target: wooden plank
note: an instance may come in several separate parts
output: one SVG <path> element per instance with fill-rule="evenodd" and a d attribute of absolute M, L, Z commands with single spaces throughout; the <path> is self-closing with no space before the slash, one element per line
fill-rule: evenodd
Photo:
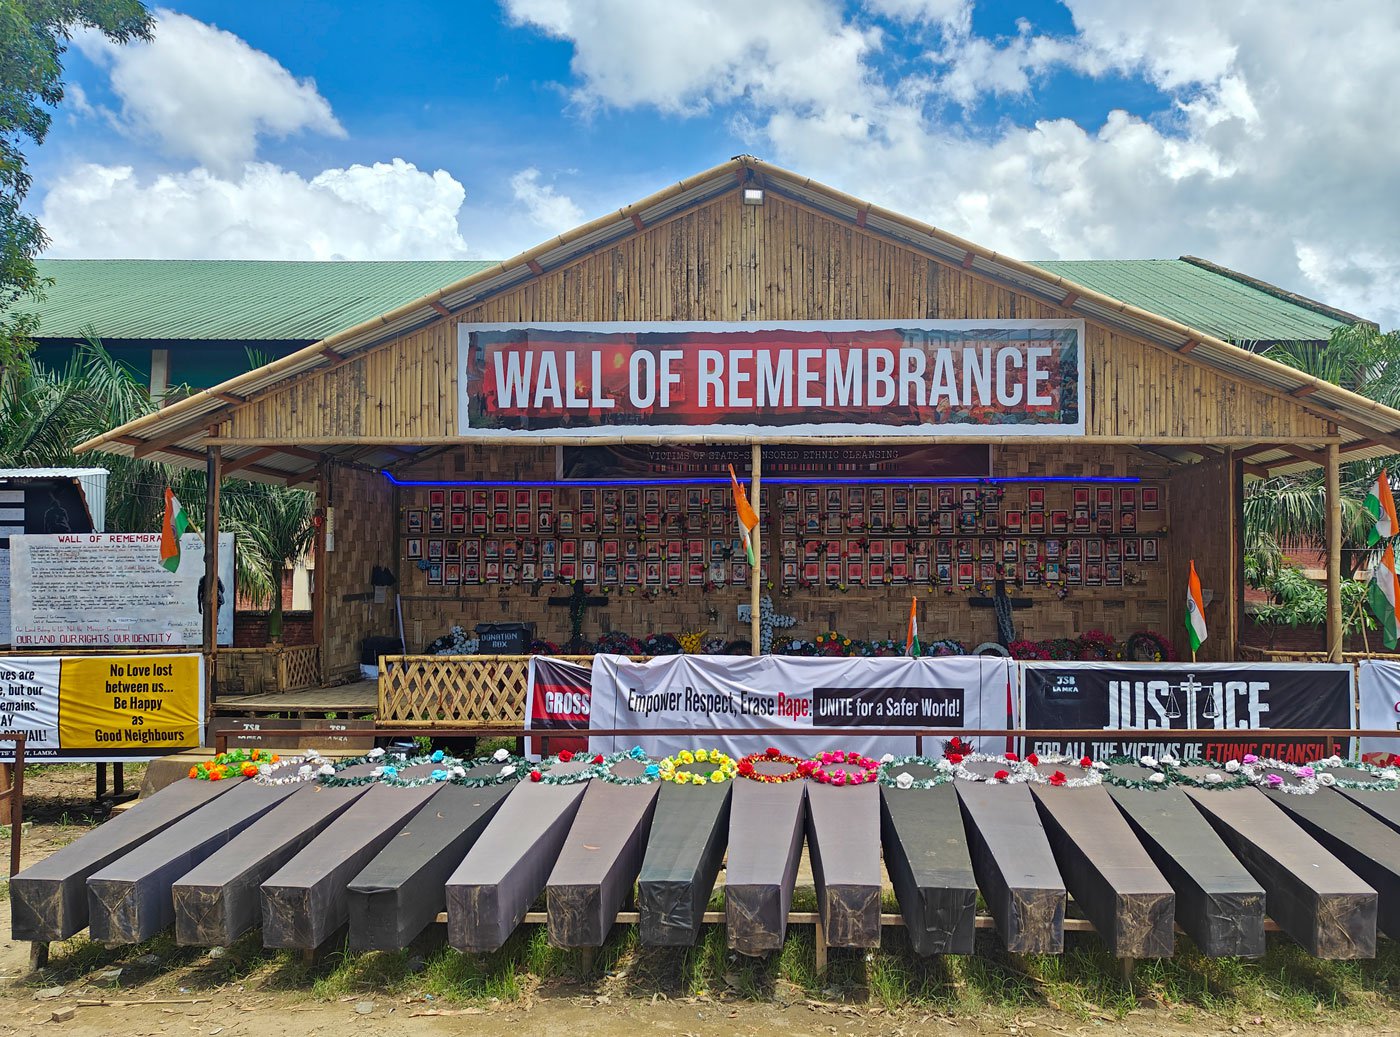
<path fill-rule="evenodd" d="M 660 789 L 638 882 L 638 900 L 641 942 L 647 946 L 693 946 L 726 850 L 733 782 L 696 786 L 667 783 Z"/>
<path fill-rule="evenodd" d="M 262 925 L 260 886 L 366 792 L 369 787 L 310 788 L 307 792 L 284 800 L 228 842 L 222 851 L 199 862 L 171 886 L 177 943 L 188 946 L 229 946 L 246 932 Z"/>
<path fill-rule="evenodd" d="M 965 954 L 973 952 L 977 887 L 957 796 L 951 783 L 925 790 L 881 789 L 881 839 L 886 863 L 912 947 L 919 954 L 957 953 Z"/>
<path fill-rule="evenodd" d="M 521 784 L 512 792 L 446 884 L 449 944 L 462 951 L 487 952 L 497 950 L 504 944 L 544 888 L 550 871 L 562 848 L 586 788 L 586 782 L 571 785 Z"/>
<path fill-rule="evenodd" d="M 597 780 L 589 783 L 564 846 L 547 881 L 548 935 L 553 946 L 564 947 L 600 947 L 611 930 L 615 915 L 634 885 L 641 865 L 658 790 L 658 782 L 628 786 Z M 627 778 L 641 772 L 642 765 L 629 759 L 614 765 L 614 772 Z"/>
<path fill-rule="evenodd" d="M 410 788 L 397 788 L 379 784 L 370 790 L 261 885 L 264 947 L 313 950 L 348 922 L 348 883 L 418 811 L 424 808 L 445 785 L 431 784 Z M 403 777 L 412 778 L 427 767 L 401 771 Z"/>
<path fill-rule="evenodd" d="M 1374 957 L 1376 944 L 1378 893 L 1338 861 L 1260 791 L 1252 788 L 1220 791 L 1184 789 L 1225 842 L 1266 891 L 1268 915 L 1310 954 L 1323 958 Z"/>
<path fill-rule="evenodd" d="M 1376 890 L 1379 896 L 1378 911 L 1378 927 L 1392 938 L 1400 937 L 1400 833 L 1356 803 L 1330 789 L 1323 788 L 1310 795 L 1291 794 L 1273 789 L 1265 792 L 1297 823 L 1343 864 Z"/>
<path fill-rule="evenodd" d="M 962 808 L 974 872 L 980 888 L 1007 950 L 1013 953 L 1060 953 L 1063 948 L 1063 929 L 1067 893 L 1031 794 L 1023 785 L 988 785 L 984 782 L 955 782 L 955 788 Z"/>
<path fill-rule="evenodd" d="M 805 793 L 804 782 L 763 783 L 741 778 L 734 782 L 730 819 L 729 850 L 725 887 L 728 947 L 746 955 L 757 956 L 782 948 L 802 848 Z"/>
<path fill-rule="evenodd" d="M 199 810 L 172 825 L 88 877 L 89 930 L 92 940 L 112 944 L 128 944 L 142 942 L 175 923 L 171 886 L 201 860 L 221 850 L 231 839 L 290 796 L 310 790 L 310 786 L 301 784 L 267 785 L 244 782 L 211 804 L 209 809 Z"/>
<path fill-rule="evenodd" d="M 372 861 L 348 884 L 349 906 L 349 940 L 351 948 L 394 950 L 407 947 L 446 906 L 446 883 L 515 786 L 513 782 L 474 788 L 450 786 L 441 790 L 427 809 L 420 810 Z"/>
<path fill-rule="evenodd" d="M 1230 851 L 1180 788 L 1166 788 L 1154 790 L 1108 787 L 1108 793 L 1176 893 L 1176 921 L 1207 957 L 1261 957 L 1265 950 L 1265 891 Z"/>
<path fill-rule="evenodd" d="M 806 836 L 826 945 L 833 947 L 879 947 L 881 898 L 879 785 L 874 784 L 840 787 L 813 782 L 808 787 Z"/>
<path fill-rule="evenodd" d="M 211 739 L 223 732 L 228 750 L 239 748 L 265 748 L 281 750 L 349 750 L 368 751 L 374 744 L 373 734 L 360 737 L 331 735 L 305 736 L 296 733 L 308 728 L 316 729 L 337 728 L 348 732 L 375 727 L 372 720 L 309 718 L 290 719 L 282 718 L 242 718 L 225 716 L 213 718 L 210 722 Z"/>
<path fill-rule="evenodd" d="M 185 779 L 170 785 L 10 878 L 12 939 L 41 942 L 66 940 L 88 926 L 89 913 L 87 881 L 90 876 L 175 823 L 239 786 L 242 780 L 210 782 Z"/>

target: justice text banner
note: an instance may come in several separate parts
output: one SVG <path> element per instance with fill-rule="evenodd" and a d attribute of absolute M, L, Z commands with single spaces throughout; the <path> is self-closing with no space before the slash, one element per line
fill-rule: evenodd
<path fill-rule="evenodd" d="M 142 761 L 200 746 L 204 719 L 204 661 L 200 654 L 153 655 L 0 657 L 0 733 L 26 733 L 26 759 L 36 762 Z M 13 743 L 0 742 L 0 759 L 13 760 Z"/>
<path fill-rule="evenodd" d="M 1383 763 L 1389 763 L 1400 754 L 1400 662 L 1366 659 L 1359 665 L 1358 688 L 1360 707 L 1360 729 L 1393 730 L 1397 733 L 1395 738 L 1362 738 L 1360 747 L 1363 758 L 1376 753 Z"/>
<path fill-rule="evenodd" d="M 914 753 L 916 730 L 999 728 L 1008 726 L 1008 685 L 1013 671 L 1009 660 L 998 657 L 880 658 L 822 658 L 677 655 L 636 662 L 624 656 L 598 655 L 592 665 L 590 729 L 720 729 L 724 734 L 613 736 L 590 735 L 589 751 L 607 753 L 640 745 L 652 755 L 666 755 L 688 748 L 715 746 L 736 757 L 774 746 L 791 755 L 807 757 L 826 749 L 855 750 L 871 755 Z M 910 736 L 815 737 L 824 728 L 910 729 Z M 792 735 L 745 735 L 745 729 L 786 728 Z M 941 756 L 942 742 L 923 745 L 925 755 Z"/>
<path fill-rule="evenodd" d="M 465 435 L 530 433 L 585 440 L 627 433 L 691 440 L 703 428 L 751 438 L 846 434 L 893 436 L 959 435 L 1002 438 L 1084 434 L 1082 320 L 973 321 L 540 324 L 536 325 L 459 324 L 458 353 L 459 431 Z"/>
<path fill-rule="evenodd" d="M 1021 663 L 1022 713 L 1027 730 L 1080 729 L 1158 731 L 1172 729 L 1210 729 L 1217 733 L 1203 740 L 1169 739 L 1118 740 L 1090 735 L 1078 740 L 1027 734 L 1023 751 L 1104 759 L 1110 756 L 1170 755 L 1224 762 L 1250 753 L 1294 763 L 1309 762 L 1326 755 L 1326 736 L 1290 734 L 1290 730 L 1353 728 L 1356 712 L 1352 668 L 1346 665 L 1237 663 L 1070 663 Z M 1336 751 L 1348 750 L 1348 738 L 1335 739 Z"/>

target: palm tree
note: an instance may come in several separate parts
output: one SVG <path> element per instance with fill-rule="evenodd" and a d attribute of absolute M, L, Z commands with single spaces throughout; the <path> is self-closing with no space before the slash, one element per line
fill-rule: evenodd
<path fill-rule="evenodd" d="M 242 484 L 238 492 L 230 495 L 223 520 L 234 533 L 243 557 L 249 560 L 250 578 L 239 586 L 253 601 L 270 607 L 268 634 L 273 639 L 281 638 L 283 626 L 282 574 L 309 551 L 314 541 L 315 527 L 313 523 L 314 499 L 309 493 L 265 485 Z"/>

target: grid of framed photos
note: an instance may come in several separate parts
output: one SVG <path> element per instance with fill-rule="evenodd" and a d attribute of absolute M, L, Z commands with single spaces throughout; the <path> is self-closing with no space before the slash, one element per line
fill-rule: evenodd
<path fill-rule="evenodd" d="M 866 587 L 909 584 L 970 587 L 1001 577 L 1022 585 L 1121 586 L 1142 581 L 1142 571 L 1163 560 L 1162 488 L 1151 485 L 1055 485 L 1015 484 L 1004 488 L 978 485 L 814 487 L 767 487 L 763 509 L 766 556 L 784 585 Z M 428 585 L 528 584 L 581 580 L 590 585 L 623 587 L 744 586 L 750 571 L 735 531 L 732 502 L 728 488 L 560 488 L 430 489 L 425 505 L 404 512 L 405 562 L 426 564 Z"/>

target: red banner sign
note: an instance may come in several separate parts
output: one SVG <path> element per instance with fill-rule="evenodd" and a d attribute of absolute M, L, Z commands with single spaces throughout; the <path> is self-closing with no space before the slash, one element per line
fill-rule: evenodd
<path fill-rule="evenodd" d="M 1081 321 L 952 321 L 712 324 L 459 325 L 460 432 L 536 432 L 577 436 L 616 435 L 619 430 L 688 438 L 705 430 L 760 437 L 834 434 L 1012 436 L 1083 434 L 1083 322 Z"/>

